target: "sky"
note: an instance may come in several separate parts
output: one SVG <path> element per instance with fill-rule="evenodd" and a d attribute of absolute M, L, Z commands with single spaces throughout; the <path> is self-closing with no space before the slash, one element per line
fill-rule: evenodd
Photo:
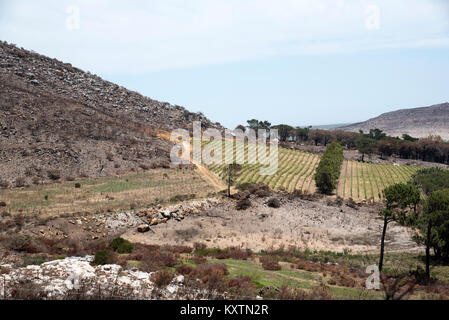
<path fill-rule="evenodd" d="M 0 39 L 63 61 L 154 99 L 183 106 L 194 112 L 201 111 L 212 120 L 232 128 L 253 118 L 297 126 L 360 122 L 385 112 L 404 108 L 421 107 L 449 101 L 449 0 L 174 0 L 127 1 L 101 0 L 0 0 Z"/>

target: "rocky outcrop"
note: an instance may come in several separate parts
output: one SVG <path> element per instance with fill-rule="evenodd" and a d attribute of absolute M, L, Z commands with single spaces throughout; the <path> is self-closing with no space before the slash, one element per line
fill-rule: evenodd
<path fill-rule="evenodd" d="M 160 223 L 166 223 L 168 220 L 173 219 L 177 221 L 181 221 L 186 217 L 190 215 L 194 215 L 209 209 L 213 207 L 221 201 L 216 198 L 207 198 L 209 199 L 198 200 L 187 202 L 185 202 L 171 206 L 165 207 L 160 206 L 155 208 L 143 209 L 136 212 L 136 216 L 143 220 L 147 220 L 149 224 L 139 225 L 137 229 L 138 232 L 145 232 L 150 230 L 150 226 L 156 225 Z M 147 228 L 143 226 L 149 226 Z"/>
<path fill-rule="evenodd" d="M 92 255 L 83 257 L 69 257 L 64 259 L 47 262 L 40 265 L 31 265 L 21 268 L 14 268 L 8 264 L 0 266 L 2 273 L 0 277 L 0 299 L 21 298 L 60 299 L 166 299 L 177 298 L 178 291 L 183 285 L 184 277 L 181 275 L 174 277 L 170 284 L 164 288 L 156 290 L 151 278 L 153 273 L 142 272 L 136 269 L 126 270 L 118 265 L 104 265 L 96 266 L 90 265 L 93 259 Z"/>

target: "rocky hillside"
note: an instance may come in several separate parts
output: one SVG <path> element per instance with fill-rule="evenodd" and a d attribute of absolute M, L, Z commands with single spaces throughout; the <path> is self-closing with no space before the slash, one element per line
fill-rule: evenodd
<path fill-rule="evenodd" d="M 213 123 L 201 114 L 189 112 L 184 108 L 148 98 L 65 63 L 15 46 L 4 42 L 0 42 L 0 146 L 0 165 L 2 169 L 0 175 L 0 186 L 28 184 L 68 177 L 106 175 L 154 166 L 167 165 L 171 144 L 155 135 L 161 130 L 169 130 L 177 128 L 191 128 L 193 120 L 201 121 L 204 127 L 222 128 L 219 123 Z"/>
<path fill-rule="evenodd" d="M 404 109 L 383 114 L 378 117 L 362 122 L 339 128 L 345 130 L 358 132 L 359 130 L 368 131 L 371 129 L 378 128 L 388 133 L 388 135 L 401 137 L 404 134 L 408 134 L 414 137 L 422 138 L 431 135 L 440 135 L 444 140 L 449 140 L 449 103 L 444 103 L 427 107 L 408 109 Z"/>

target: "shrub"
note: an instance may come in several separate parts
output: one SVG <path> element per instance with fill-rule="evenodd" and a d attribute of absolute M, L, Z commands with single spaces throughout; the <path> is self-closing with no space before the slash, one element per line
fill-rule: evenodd
<path fill-rule="evenodd" d="M 40 265 L 46 261 L 43 257 L 39 256 L 25 256 L 23 260 L 22 267 L 25 267 L 29 265 Z"/>
<path fill-rule="evenodd" d="M 170 271 L 166 270 L 160 270 L 156 272 L 151 276 L 151 280 L 158 288 L 165 287 L 168 285 L 169 285 L 173 278 L 173 274 Z"/>
<path fill-rule="evenodd" d="M 254 296 L 255 285 L 253 283 L 250 277 L 248 276 L 237 276 L 237 277 L 229 279 L 227 283 L 228 289 L 229 287 L 228 292 L 231 296 L 231 300 L 234 296 L 237 299 L 242 299 L 242 297 L 247 297 Z"/>
<path fill-rule="evenodd" d="M 25 178 L 21 176 L 22 177 L 17 177 L 15 180 L 14 186 L 15 185 L 17 187 L 24 187 L 26 183 L 26 182 Z"/>
<path fill-rule="evenodd" d="M 179 274 L 183 275 L 187 275 L 191 273 L 193 271 L 193 267 L 189 265 L 183 264 L 182 265 L 177 268 L 176 267 L 176 272 Z"/>
<path fill-rule="evenodd" d="M 0 188 L 8 188 L 10 185 L 8 181 L 0 179 Z"/>
<path fill-rule="evenodd" d="M 113 239 L 109 246 L 112 250 L 116 251 L 119 253 L 130 253 L 133 249 L 134 245 L 130 242 L 120 237 L 116 237 L 118 238 Z"/>
<path fill-rule="evenodd" d="M 270 256 L 264 256 L 260 258 L 260 261 L 264 270 L 280 270 L 281 268 L 278 261 L 274 258 Z"/>
<path fill-rule="evenodd" d="M 113 264 L 114 262 L 114 254 L 112 251 L 108 250 L 100 250 L 96 252 L 92 264 L 97 265 Z"/>
<path fill-rule="evenodd" d="M 314 300 L 331 300 L 335 299 L 335 298 L 332 292 L 329 287 L 324 284 L 321 284 L 321 285 L 313 287 L 310 291 L 307 297 L 307 299 Z"/>
<path fill-rule="evenodd" d="M 61 178 L 61 174 L 60 174 L 59 170 L 48 170 L 47 173 L 48 178 L 55 181 L 60 179 Z"/>
<path fill-rule="evenodd" d="M 207 262 L 207 260 L 204 256 L 196 255 L 190 260 L 193 260 L 191 261 L 197 265 L 203 264 Z"/>
<path fill-rule="evenodd" d="M 32 238 L 29 236 L 27 236 L 15 234 L 16 235 L 13 235 L 8 238 L 3 242 L 6 249 L 13 250 L 21 252 L 33 253 L 37 253 L 39 251 L 37 247 L 34 243 Z"/>
<path fill-rule="evenodd" d="M 276 198 L 272 198 L 268 200 L 267 203 L 268 206 L 274 208 L 279 208 L 280 206 L 280 201 Z"/>
<path fill-rule="evenodd" d="M 333 141 L 327 148 L 325 152 L 321 158 L 320 162 L 316 170 L 315 179 L 316 185 L 320 192 L 324 194 L 331 194 L 334 189 L 336 188 L 338 179 L 339 178 L 341 166 L 344 158 L 343 155 L 343 148 L 338 141 Z"/>
<path fill-rule="evenodd" d="M 250 192 L 249 193 L 257 196 L 258 197 L 263 198 L 268 196 L 272 193 L 271 192 L 268 186 L 262 183 L 258 183 L 251 185 L 251 187 L 246 190 Z"/>
<path fill-rule="evenodd" d="M 221 250 L 213 254 L 213 256 L 218 259 L 229 259 L 242 260 L 246 260 L 252 255 L 252 251 L 248 249 L 247 250 L 243 250 L 237 247 L 232 247 Z"/>
<path fill-rule="evenodd" d="M 37 185 L 41 182 L 40 181 L 39 177 L 35 176 L 32 178 L 32 183 L 36 185 Z"/>
<path fill-rule="evenodd" d="M 128 260 L 136 260 L 142 262 L 141 269 L 147 272 L 152 272 L 167 267 L 173 267 L 179 263 L 178 259 L 172 252 L 170 247 L 164 247 L 154 246 L 139 244 L 135 244 L 131 254 L 129 255 Z"/>
<path fill-rule="evenodd" d="M 75 188 L 81 188 L 81 184 L 79 183 L 75 183 Z"/>
<path fill-rule="evenodd" d="M 227 267 L 225 264 L 219 263 L 214 264 L 202 263 L 204 264 L 200 264 L 195 268 L 194 268 L 190 274 L 191 277 L 201 280 L 203 282 L 207 282 L 213 277 L 222 277 L 229 274 Z"/>
<path fill-rule="evenodd" d="M 239 210 L 245 210 L 251 207 L 251 202 L 248 198 L 244 198 L 237 201 L 236 205 L 236 209 Z"/>
<path fill-rule="evenodd" d="M 113 153 L 109 152 L 107 152 L 106 155 L 106 157 L 108 161 L 113 161 L 113 157 L 114 157 Z"/>
<path fill-rule="evenodd" d="M 303 290 L 299 288 L 292 288 L 285 286 L 281 286 L 283 287 L 280 287 L 278 296 L 275 298 L 282 300 L 303 300 L 307 299 L 307 293 Z"/>
<path fill-rule="evenodd" d="M 160 159 L 152 162 L 150 166 L 152 169 L 161 168 L 170 168 L 170 162 L 166 159 Z"/>
<path fill-rule="evenodd" d="M 0 207 L 6 207 L 7 206 L 6 202 L 2 201 L 0 201 Z"/>
<path fill-rule="evenodd" d="M 149 166 L 143 163 L 142 163 L 138 165 L 140 166 L 139 167 L 145 171 L 149 170 Z"/>

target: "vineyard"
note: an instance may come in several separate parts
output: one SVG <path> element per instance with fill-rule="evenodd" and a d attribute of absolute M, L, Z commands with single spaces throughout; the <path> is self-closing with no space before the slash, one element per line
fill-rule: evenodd
<path fill-rule="evenodd" d="M 314 154 L 301 151 L 279 148 L 278 155 L 278 169 L 274 175 L 260 175 L 261 164 L 249 164 L 248 159 L 257 152 L 257 147 L 252 148 L 248 148 L 248 143 L 238 150 L 234 143 L 234 156 L 245 160 L 236 182 L 237 184 L 250 183 L 263 183 L 274 189 L 284 188 L 288 191 L 293 191 L 297 189 L 311 193 L 315 192 L 314 172 L 319 162 L 320 156 Z M 221 164 L 211 164 L 208 169 L 223 179 L 225 165 Z M 210 142 L 213 143 L 220 143 L 218 142 Z"/>
<path fill-rule="evenodd" d="M 245 159 L 245 162 L 235 184 L 250 183 L 262 183 L 266 184 L 273 189 L 278 189 L 283 188 L 290 192 L 296 190 L 312 193 L 316 192 L 316 188 L 314 178 L 314 174 L 320 160 L 319 155 L 291 149 L 279 148 L 278 169 L 274 175 L 260 175 L 261 164 L 248 164 L 249 154 L 257 152 L 257 148 L 248 148 L 247 144 L 242 148 L 237 151 L 236 145 L 234 143 L 234 157 Z M 341 169 L 340 177 L 337 186 L 336 195 L 346 199 L 351 198 L 358 201 L 372 199 L 377 202 L 382 199 L 382 190 L 392 184 L 402 182 L 407 182 L 420 167 L 382 164 L 365 163 L 354 161 L 344 160 Z M 221 164 L 210 164 L 207 168 L 221 178 L 223 178 L 225 165 Z M 218 141 L 214 142 L 210 142 L 210 146 L 221 142 Z M 203 141 L 203 146 L 209 143 Z"/>
<path fill-rule="evenodd" d="M 387 187 L 393 184 L 402 182 L 406 183 L 419 168 L 420 167 L 408 166 L 404 166 L 381 164 L 365 163 L 345 160 L 342 165 L 339 183 L 337 189 L 337 195 L 345 199 L 352 198 L 355 200 L 374 199 L 375 202 L 382 198 L 382 190 Z"/>

